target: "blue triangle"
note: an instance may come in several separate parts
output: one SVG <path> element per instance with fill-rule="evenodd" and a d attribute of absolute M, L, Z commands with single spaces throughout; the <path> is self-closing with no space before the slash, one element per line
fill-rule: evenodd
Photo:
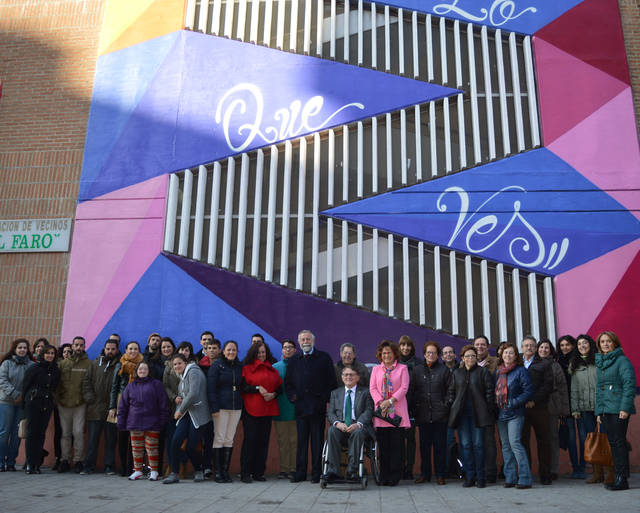
<path fill-rule="evenodd" d="M 547 149 L 539 149 L 431 181 L 327 210 L 322 214 L 351 221 L 510 265 L 555 275 L 571 269 L 640 237 L 640 221 L 623 206 Z"/>
<path fill-rule="evenodd" d="M 80 200 L 86 199 L 88 186 L 95 180 L 128 121 L 130 116 L 177 39 L 179 31 L 171 34 L 160 37 L 117 51 L 103 55 L 98 58 L 86 138 L 82 177 L 79 194 Z"/>
<path fill-rule="evenodd" d="M 217 338 L 223 342 L 230 339 L 236 340 L 239 345 L 239 352 L 242 356 L 250 346 L 251 335 L 258 332 L 263 334 L 274 355 L 280 354 L 280 343 L 236 310 L 220 299 L 188 274 L 160 254 L 154 261 L 90 346 L 88 350 L 89 356 L 94 358 L 98 355 L 110 334 L 117 333 L 121 336 L 122 346 L 132 339 L 140 342 L 143 349 L 148 335 L 153 332 L 158 332 L 173 339 L 176 344 L 185 340 L 192 343 L 195 351 L 199 350 L 200 334 L 205 330 L 211 330 Z"/>
<path fill-rule="evenodd" d="M 217 160 L 278 142 L 409 106 L 456 94 L 458 90 L 354 66 L 183 30 L 179 39 L 134 110 L 98 176 L 93 172 L 83 177 L 84 200 L 166 173 Z"/>

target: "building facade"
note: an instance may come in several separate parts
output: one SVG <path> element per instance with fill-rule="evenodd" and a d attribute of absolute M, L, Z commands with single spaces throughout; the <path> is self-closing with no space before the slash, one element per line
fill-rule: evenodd
<path fill-rule="evenodd" d="M 111 332 L 142 343 L 151 331 L 197 343 L 201 331 L 211 329 L 219 340 L 237 339 L 243 352 L 257 331 L 272 345 L 306 328 L 316 332 L 319 345 L 335 354 L 341 342 L 355 342 L 364 360 L 372 361 L 377 343 L 409 333 L 420 347 L 428 338 L 458 347 L 482 332 L 495 344 L 529 334 L 554 341 L 561 335 L 615 330 L 637 369 L 640 364 L 637 288 L 640 283 L 640 162 L 634 101 L 638 106 L 640 9 L 636 3 L 611 0 L 567 0 L 552 2 L 489 0 L 357 2 L 326 0 L 242 0 L 234 2 L 189 0 L 16 2 L 1 0 L 0 219 L 74 218 L 70 253 L 0 252 L 0 334 L 3 350 L 17 336 L 46 337 L 58 344 L 83 334 L 93 356 Z"/>

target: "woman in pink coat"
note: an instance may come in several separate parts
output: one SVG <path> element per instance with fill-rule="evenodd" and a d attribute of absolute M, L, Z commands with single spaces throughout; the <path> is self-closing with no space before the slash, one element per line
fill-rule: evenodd
<path fill-rule="evenodd" d="M 410 422 L 406 397 L 409 386 L 409 374 L 406 365 L 399 363 L 400 352 L 398 346 L 390 340 L 383 340 L 377 348 L 376 356 L 381 363 L 372 370 L 370 381 L 370 393 L 374 401 L 377 414 L 396 420 L 392 423 L 375 416 L 373 420 L 380 453 L 381 481 L 384 486 L 396 486 L 401 479 L 403 470 L 402 449 L 404 430 L 410 427 Z M 399 416 L 400 422 L 396 421 Z"/>

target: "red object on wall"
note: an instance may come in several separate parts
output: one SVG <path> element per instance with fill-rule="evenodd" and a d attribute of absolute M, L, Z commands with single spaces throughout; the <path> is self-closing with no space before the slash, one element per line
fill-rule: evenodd
<path fill-rule="evenodd" d="M 636 376 L 640 376 L 640 344 L 637 339 L 640 332 L 640 301 L 638 301 L 638 291 L 640 287 L 640 252 L 638 252 L 630 265 L 592 325 L 588 332 L 595 338 L 600 332 L 607 330 L 615 332 L 619 338 L 626 356 L 633 362 L 636 372 Z"/>
<path fill-rule="evenodd" d="M 540 30 L 535 35 L 560 49 L 630 85 L 630 78 L 626 55 L 621 22 L 617 0 L 585 0 Z M 580 88 L 580 83 L 574 85 Z"/>

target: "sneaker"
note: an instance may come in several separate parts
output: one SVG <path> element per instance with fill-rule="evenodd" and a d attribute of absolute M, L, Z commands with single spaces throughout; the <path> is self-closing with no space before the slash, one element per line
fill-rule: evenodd
<path fill-rule="evenodd" d="M 57 471 L 59 473 L 65 473 L 69 471 L 70 470 L 70 466 L 68 461 L 66 460 L 62 460 L 59 465 Z"/>
<path fill-rule="evenodd" d="M 78 473 L 81 475 L 88 475 L 93 474 L 94 470 L 90 468 L 85 467 Z"/>
<path fill-rule="evenodd" d="M 204 473 L 201 471 L 197 471 L 194 473 L 194 477 L 193 481 L 196 482 L 200 482 L 204 481 Z"/>
<path fill-rule="evenodd" d="M 128 479 L 134 481 L 139 479 L 143 477 L 144 475 L 142 471 L 137 471 L 136 469 L 128 478 Z"/>
<path fill-rule="evenodd" d="M 171 472 L 168 477 L 163 480 L 163 484 L 172 484 L 177 483 L 179 482 L 179 478 L 177 473 Z"/>
<path fill-rule="evenodd" d="M 278 479 L 289 479 L 290 477 L 288 473 L 286 472 L 280 472 L 278 475 Z"/>
<path fill-rule="evenodd" d="M 83 462 L 76 462 L 74 466 L 74 470 L 76 474 L 80 474 L 83 471 L 84 467 L 82 463 Z"/>
<path fill-rule="evenodd" d="M 213 474 L 212 469 L 208 468 L 204 469 L 204 475 L 205 479 L 211 478 Z"/>
<path fill-rule="evenodd" d="M 108 475 L 115 475 L 116 473 L 111 466 L 105 466 L 104 471 L 105 474 Z"/>
<path fill-rule="evenodd" d="M 151 471 L 149 476 L 149 480 L 152 481 L 157 481 L 158 479 L 159 473 L 156 471 Z"/>

